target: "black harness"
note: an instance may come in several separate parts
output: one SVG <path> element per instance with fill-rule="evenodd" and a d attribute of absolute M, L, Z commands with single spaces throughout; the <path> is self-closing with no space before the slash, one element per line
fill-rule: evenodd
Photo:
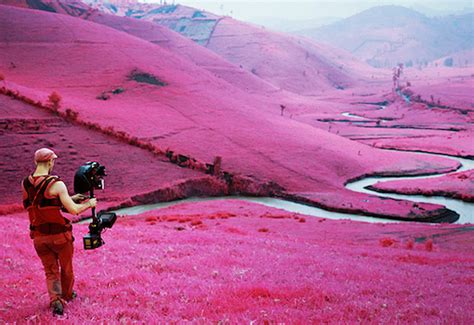
<path fill-rule="evenodd" d="M 29 176 L 23 182 L 24 187 L 26 192 L 27 192 L 28 196 L 23 202 L 25 209 L 31 206 L 42 207 L 53 206 L 57 206 L 61 207 L 62 205 L 58 198 L 49 199 L 45 197 L 45 192 L 51 182 L 55 181 L 59 181 L 59 177 L 55 176 L 47 176 L 36 186 L 30 182 Z"/>
<path fill-rule="evenodd" d="M 24 188 L 28 195 L 28 196 L 23 202 L 24 208 L 34 207 L 38 208 L 45 207 L 62 207 L 61 201 L 57 198 L 49 199 L 45 197 L 45 191 L 52 182 L 59 180 L 59 177 L 55 176 L 47 176 L 36 186 L 30 182 L 29 176 L 23 182 Z M 57 223 L 44 223 L 37 226 L 31 225 L 29 227 L 31 231 L 37 231 L 46 235 L 63 233 L 72 230 L 72 226 L 67 218 L 64 217 L 65 225 Z"/>

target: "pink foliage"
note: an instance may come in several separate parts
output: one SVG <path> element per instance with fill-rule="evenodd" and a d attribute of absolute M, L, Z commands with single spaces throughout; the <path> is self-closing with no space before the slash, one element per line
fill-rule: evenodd
<path fill-rule="evenodd" d="M 373 224 L 330 220 L 320 223 L 318 218 L 305 216 L 306 223 L 295 222 L 294 214 L 288 212 L 286 219 L 260 218 L 260 214 L 285 215 L 282 211 L 250 203 L 229 200 L 178 205 L 132 217 L 121 217 L 112 229 L 103 234 L 106 245 L 94 251 L 84 251 L 80 239 L 87 231 L 87 224 L 75 225 L 76 247 L 74 262 L 78 298 L 66 306 L 65 320 L 71 323 L 100 322 L 185 322 L 212 323 L 225 320 L 231 323 L 265 322 L 332 323 L 372 322 L 377 323 L 414 322 L 445 323 L 473 323 L 472 302 L 468 299 L 473 283 L 469 272 L 473 266 L 472 237 L 468 232 L 455 232 L 463 226 L 450 225 L 434 226 L 422 224 Z M 28 221 L 24 213 L 0 217 L 0 233 L 4 248 L 0 252 L 0 290 L 0 322 L 53 322 L 48 306 L 43 271 L 28 235 Z M 406 248 L 394 245 L 398 235 L 383 237 L 385 233 L 399 234 L 402 238 L 420 236 L 429 237 L 440 231 L 456 233 L 456 240 L 443 242 L 442 249 L 430 252 L 423 249 L 407 252 Z M 207 219 L 207 227 L 188 227 L 187 223 Z M 380 236 L 392 243 L 389 250 L 378 245 Z M 169 221 L 187 220 L 178 227 L 170 226 Z M 273 231 L 258 232 L 254 230 L 269 228 Z"/>

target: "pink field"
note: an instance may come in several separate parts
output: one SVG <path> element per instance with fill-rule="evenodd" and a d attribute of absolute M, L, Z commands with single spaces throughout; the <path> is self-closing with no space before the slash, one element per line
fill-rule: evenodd
<path fill-rule="evenodd" d="M 474 306 L 470 296 L 474 286 L 473 270 L 474 264 L 472 226 L 404 224 L 384 225 L 345 221 L 335 221 L 293 214 L 249 203 L 228 200 L 204 203 L 185 204 L 138 216 L 119 219 L 114 228 L 103 235 L 107 245 L 91 252 L 82 250 L 81 236 L 86 232 L 86 225 L 75 225 L 76 247 L 75 268 L 78 299 L 68 305 L 65 319 L 69 322 L 162 322 L 256 322 L 261 323 L 298 322 L 451 323 L 472 323 Z M 3 261 L 1 265 L 0 322 L 51 322 L 40 264 L 26 233 L 27 223 L 22 214 L 1 217 L 0 222 L 4 248 L 0 252 Z"/>
<path fill-rule="evenodd" d="M 40 147 L 50 147 L 59 155 L 54 172 L 61 176 L 71 191 L 74 172 L 85 161 L 96 160 L 107 167 L 106 190 L 99 192 L 99 210 L 202 196 L 206 197 L 232 195 L 273 196 L 341 212 L 409 221 L 453 222 L 456 215 L 442 205 L 384 198 L 348 190 L 345 183 L 368 176 L 398 176 L 444 173 L 456 170 L 460 163 L 444 157 L 428 157 L 400 150 L 438 153 L 474 159 L 472 94 L 473 68 L 451 69 L 407 70 L 401 81 L 410 95 L 408 102 L 392 91 L 391 71 L 371 69 L 340 50 L 221 17 L 205 47 L 150 21 L 115 16 L 92 10 L 78 1 L 11 1 L 0 4 L 0 168 L 3 177 L 0 183 L 0 234 L 2 241 L 0 272 L 0 323 L 52 323 L 41 266 L 28 235 L 28 221 L 20 200 L 20 180 L 33 170 L 33 153 Z M 69 323 L 144 323 L 193 321 L 199 323 L 392 323 L 473 324 L 474 263 L 472 225 L 429 224 L 414 222 L 379 224 L 321 219 L 234 200 L 220 200 L 203 203 L 189 203 L 119 219 L 114 227 L 103 235 L 107 245 L 94 251 L 83 251 L 82 240 L 88 226 L 75 224 L 76 245 L 75 268 L 79 298 L 67 306 L 65 320 Z M 376 185 L 387 190 L 454 196 L 472 202 L 474 187 L 472 170 L 426 181 L 392 182 Z M 47 3 L 60 13 L 25 9 Z M 55 91 L 61 99 L 56 107 L 48 98 Z M 194 12 L 181 8 L 184 16 Z"/>

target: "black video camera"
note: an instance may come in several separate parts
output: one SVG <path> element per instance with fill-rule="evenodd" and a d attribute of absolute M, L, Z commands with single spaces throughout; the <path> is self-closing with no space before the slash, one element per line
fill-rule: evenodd
<path fill-rule="evenodd" d="M 105 170 L 105 166 L 101 165 L 97 162 L 87 162 L 77 170 L 74 179 L 74 192 L 83 194 L 87 192 L 93 191 L 95 189 L 104 189 L 104 181 L 103 177 L 106 176 Z"/>
<path fill-rule="evenodd" d="M 94 198 L 94 189 L 104 189 L 104 181 L 103 177 L 106 176 L 105 171 L 105 166 L 100 165 L 98 162 L 88 162 L 80 167 L 77 171 L 74 178 L 74 192 L 83 194 L 89 191 L 90 198 Z M 83 237 L 84 249 L 94 249 L 100 247 L 105 243 L 101 237 L 102 231 L 106 228 L 112 228 L 112 227 L 116 220 L 116 214 L 109 212 L 99 212 L 96 217 L 95 208 L 92 208 L 92 221 L 89 225 L 89 233 Z"/>

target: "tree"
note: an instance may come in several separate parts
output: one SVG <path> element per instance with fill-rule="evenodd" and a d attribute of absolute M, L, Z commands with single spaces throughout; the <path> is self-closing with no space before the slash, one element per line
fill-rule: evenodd
<path fill-rule="evenodd" d="M 454 61 L 452 57 L 451 57 L 447 58 L 446 58 L 443 63 L 445 65 L 443 66 L 452 67 L 454 63 Z"/>
<path fill-rule="evenodd" d="M 62 98 L 56 91 L 53 91 L 48 97 L 48 101 L 51 107 L 54 111 L 57 111 L 59 109 Z"/>

